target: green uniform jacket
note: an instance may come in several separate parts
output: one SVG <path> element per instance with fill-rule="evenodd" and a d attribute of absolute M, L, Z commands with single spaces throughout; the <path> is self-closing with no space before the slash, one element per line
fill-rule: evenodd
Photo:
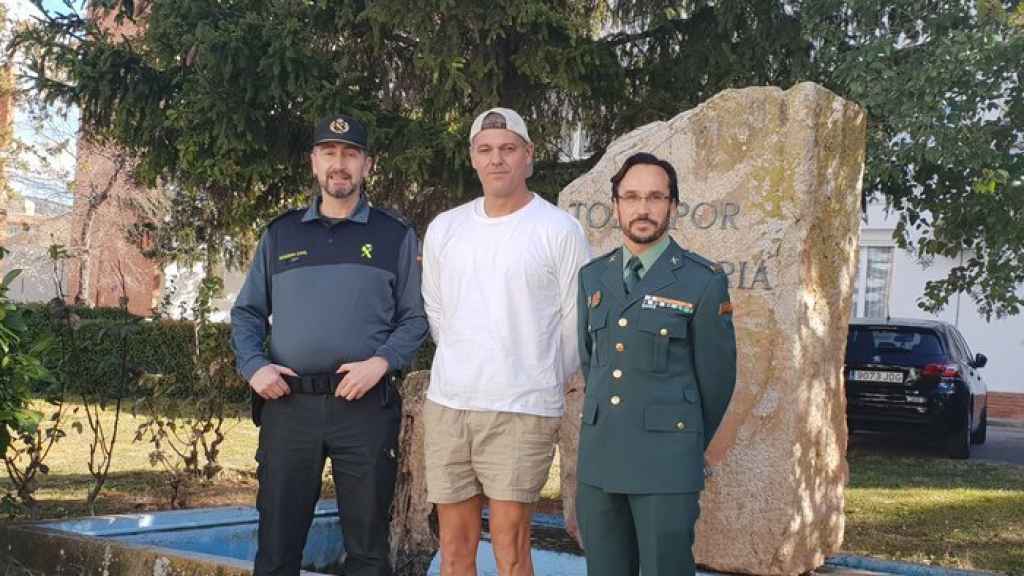
<path fill-rule="evenodd" d="M 629 295 L 625 294 L 621 248 L 595 259 L 581 269 L 579 282 L 578 321 L 579 348 L 586 390 L 582 413 L 578 463 L 578 480 L 614 493 L 667 493 L 698 492 L 704 488 L 704 451 L 722 420 L 734 390 L 736 374 L 736 344 L 726 275 L 710 261 L 682 249 L 673 240 Z"/>

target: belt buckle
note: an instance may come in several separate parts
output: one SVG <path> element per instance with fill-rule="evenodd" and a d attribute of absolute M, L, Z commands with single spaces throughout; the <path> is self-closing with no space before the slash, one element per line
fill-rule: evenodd
<path fill-rule="evenodd" d="M 329 374 L 322 374 L 317 376 L 314 384 L 316 393 L 322 395 L 329 395 L 333 393 L 331 389 L 331 379 Z"/>

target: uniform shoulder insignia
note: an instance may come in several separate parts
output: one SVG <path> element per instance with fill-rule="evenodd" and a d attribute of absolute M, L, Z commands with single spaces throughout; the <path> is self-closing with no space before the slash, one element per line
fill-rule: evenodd
<path fill-rule="evenodd" d="M 371 206 L 371 209 L 378 211 L 388 216 L 408 228 L 414 228 L 414 224 L 398 212 L 394 210 L 387 208 L 376 206 Z"/>
<path fill-rule="evenodd" d="M 298 208 L 291 209 L 277 216 L 268 222 L 265 228 L 268 229 L 277 222 L 282 220 L 290 216 L 297 214 L 304 214 L 308 207 Z"/>
<path fill-rule="evenodd" d="M 722 272 L 722 267 L 718 264 L 690 251 L 684 250 L 683 253 L 688 259 L 715 273 Z"/>
<path fill-rule="evenodd" d="M 608 252 L 592 259 L 581 268 L 585 269 L 592 266 L 600 262 L 605 262 L 614 254 L 620 249 L 618 248 L 614 248 Z"/>

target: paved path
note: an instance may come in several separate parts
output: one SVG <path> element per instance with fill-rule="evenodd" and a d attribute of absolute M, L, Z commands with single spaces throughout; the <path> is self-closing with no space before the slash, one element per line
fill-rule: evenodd
<path fill-rule="evenodd" d="M 971 460 L 1005 463 L 1024 465 L 1024 425 L 1013 423 L 994 423 L 990 421 L 985 445 L 972 445 L 971 450 Z M 852 451 L 910 456 L 918 456 L 945 457 L 944 448 L 939 444 L 927 445 L 910 435 L 854 434 L 850 436 L 850 447 Z"/>
<path fill-rule="evenodd" d="M 986 444 L 979 446 L 973 446 L 971 458 L 988 461 L 1005 462 L 1024 465 L 1024 427 L 1004 427 L 990 423 L 988 430 Z"/>

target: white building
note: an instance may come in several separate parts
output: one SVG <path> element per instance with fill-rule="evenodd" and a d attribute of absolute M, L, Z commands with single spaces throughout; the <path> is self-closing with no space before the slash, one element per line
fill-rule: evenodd
<path fill-rule="evenodd" d="M 990 400 L 1002 410 L 994 410 L 1011 416 L 1009 405 L 1024 405 L 1024 314 L 1008 318 L 986 320 L 970 296 L 961 294 L 953 297 L 945 309 L 936 315 L 920 310 L 917 303 L 924 291 L 926 282 L 944 278 L 959 261 L 939 257 L 926 264 L 919 261 L 916 256 L 897 247 L 892 237 L 899 215 L 886 212 L 881 205 L 871 205 L 861 229 L 859 270 L 853 315 L 859 317 L 881 317 L 936 318 L 957 326 L 973 352 L 988 356 L 988 365 L 981 370 L 990 392 L 996 392 Z M 1019 291 L 1024 295 L 1024 286 Z"/>

